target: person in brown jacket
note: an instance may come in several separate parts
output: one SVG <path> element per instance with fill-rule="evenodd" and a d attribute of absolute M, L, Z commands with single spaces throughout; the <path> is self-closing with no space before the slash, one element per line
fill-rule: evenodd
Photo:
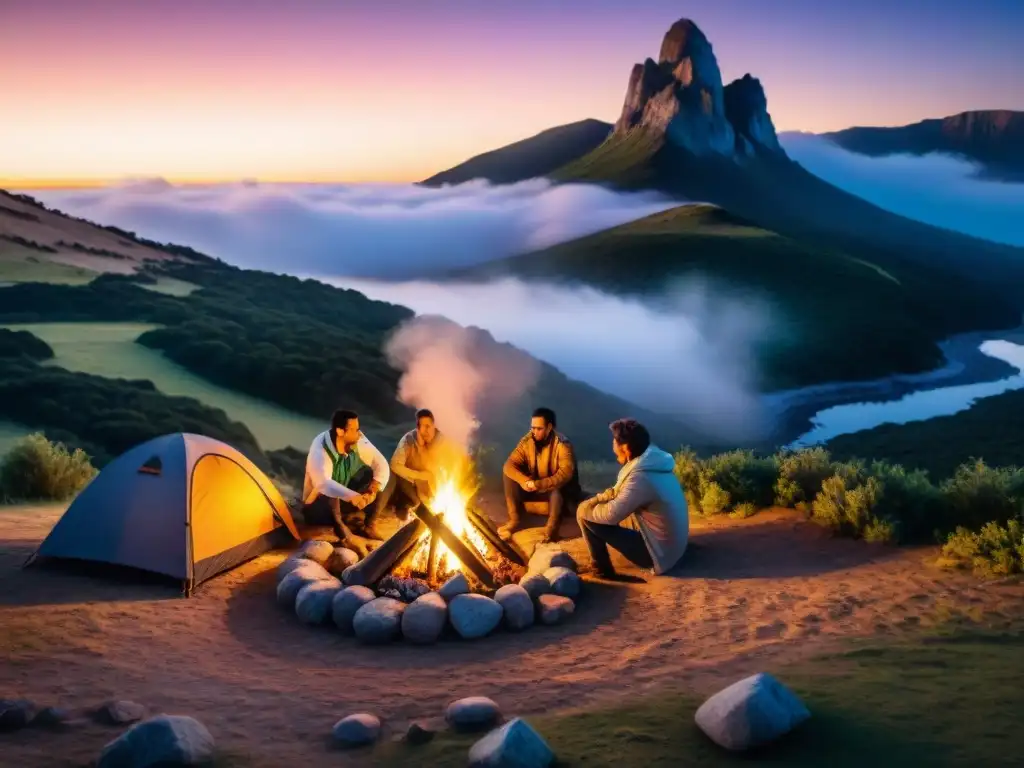
<path fill-rule="evenodd" d="M 572 445 L 565 437 L 556 431 L 556 415 L 550 408 L 537 408 L 533 413 L 530 432 L 521 439 L 506 461 L 504 467 L 504 488 L 509 520 L 498 532 L 506 540 L 520 528 L 526 501 L 546 501 L 548 505 L 548 520 L 543 539 L 545 542 L 557 540 L 560 521 L 566 508 L 574 509 L 583 495 Z"/>

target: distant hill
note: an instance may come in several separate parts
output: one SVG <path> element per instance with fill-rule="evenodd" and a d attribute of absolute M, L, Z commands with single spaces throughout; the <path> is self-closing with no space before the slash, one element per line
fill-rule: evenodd
<path fill-rule="evenodd" d="M 611 124 L 592 119 L 581 121 L 551 128 L 531 137 L 492 151 L 475 156 L 452 168 L 437 174 L 420 183 L 425 186 L 435 187 L 445 184 L 457 184 L 476 179 L 485 179 L 496 184 L 505 184 L 547 175 L 558 168 L 590 152 L 604 141 L 612 130 Z"/>
<path fill-rule="evenodd" d="M 943 153 L 959 155 L 982 165 L 984 175 L 1001 180 L 1024 181 L 1024 112 L 1005 110 L 966 111 L 946 118 L 924 120 L 913 124 L 897 127 L 855 127 L 820 135 L 825 138 L 850 151 L 869 156 L 882 156 L 901 153 L 917 155 Z"/>

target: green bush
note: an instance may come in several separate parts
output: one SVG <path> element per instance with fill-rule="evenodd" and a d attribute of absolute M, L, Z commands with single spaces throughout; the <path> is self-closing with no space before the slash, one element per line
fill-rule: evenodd
<path fill-rule="evenodd" d="M 79 448 L 70 453 L 63 443 L 53 443 L 40 433 L 35 433 L 24 438 L 11 448 L 0 464 L 0 493 L 9 500 L 44 500 L 63 501 L 72 497 L 88 484 L 97 473 L 86 453 Z"/>
<path fill-rule="evenodd" d="M 794 507 L 801 502 L 811 502 L 821 489 L 825 480 L 835 474 L 829 452 L 820 446 L 804 450 L 779 452 L 776 456 L 778 478 L 775 487 L 775 504 L 784 507 Z"/>
<path fill-rule="evenodd" d="M 942 551 L 945 564 L 961 567 L 971 567 L 977 574 L 991 576 L 1004 576 L 1024 571 L 1024 524 L 1018 519 L 1011 519 L 1004 525 L 994 522 L 988 522 L 977 532 L 960 527 L 950 536 Z"/>
<path fill-rule="evenodd" d="M 1021 514 L 1024 509 L 1024 470 L 1016 467 L 989 468 L 981 459 L 971 464 L 961 465 L 948 480 L 942 484 L 941 491 L 948 509 L 950 529 L 954 525 L 976 530 L 986 523 L 991 522 L 1002 524 Z"/>
<path fill-rule="evenodd" d="M 701 477 L 705 484 L 716 483 L 728 494 L 731 504 L 751 503 L 760 508 L 768 507 L 773 503 L 778 476 L 778 464 L 775 456 L 759 457 L 751 450 L 737 450 L 713 456 L 703 462 Z"/>
<path fill-rule="evenodd" d="M 752 516 L 757 513 L 758 509 L 753 503 L 747 502 L 743 502 L 735 506 L 734 510 L 730 513 L 730 517 L 736 519 L 744 519 Z"/>

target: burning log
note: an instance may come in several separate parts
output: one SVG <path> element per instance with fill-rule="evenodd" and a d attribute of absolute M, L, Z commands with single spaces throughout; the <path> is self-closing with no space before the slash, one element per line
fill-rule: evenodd
<path fill-rule="evenodd" d="M 469 521 L 481 534 L 492 548 L 517 565 L 526 566 L 528 559 L 513 542 L 502 539 L 493 525 L 491 520 L 474 509 L 467 507 L 466 514 Z"/>
<path fill-rule="evenodd" d="M 347 570 L 346 585 L 369 585 L 375 583 L 415 550 L 428 526 L 422 519 L 414 519 L 402 527 L 385 542 L 361 561 Z"/>
<path fill-rule="evenodd" d="M 444 524 L 443 518 L 434 514 L 425 504 L 421 504 L 415 511 L 416 516 L 429 528 L 433 538 L 439 538 L 464 567 L 468 569 L 485 587 L 494 589 L 496 585 L 490 569 L 478 554 Z"/>

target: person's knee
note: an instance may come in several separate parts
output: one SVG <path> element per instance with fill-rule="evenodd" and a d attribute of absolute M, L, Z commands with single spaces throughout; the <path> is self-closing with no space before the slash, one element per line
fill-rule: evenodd
<path fill-rule="evenodd" d="M 518 483 L 517 483 L 511 478 L 506 475 L 503 475 L 503 485 L 506 498 L 518 499 L 521 494 L 521 489 Z"/>

